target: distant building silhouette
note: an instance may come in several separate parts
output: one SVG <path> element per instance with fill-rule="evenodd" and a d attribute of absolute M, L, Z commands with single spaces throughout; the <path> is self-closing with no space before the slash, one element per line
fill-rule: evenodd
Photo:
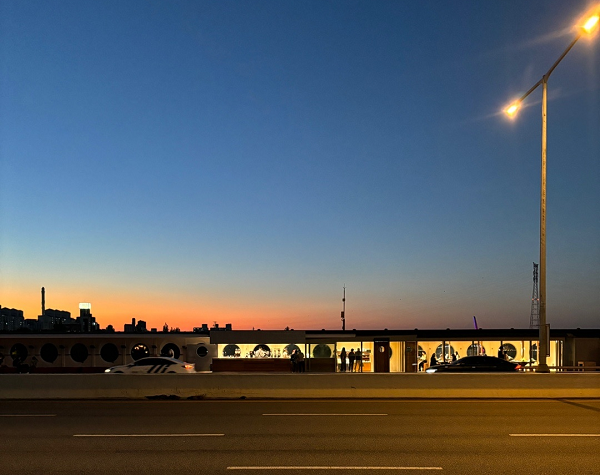
<path fill-rule="evenodd" d="M 95 319 L 92 315 L 91 310 L 91 303 L 80 303 L 79 306 L 80 311 L 80 315 L 77 319 L 77 323 L 79 324 L 80 331 L 88 333 L 96 331 L 99 329 L 99 325 L 97 324 Z"/>
<path fill-rule="evenodd" d="M 23 311 L 18 309 L 2 307 L 0 305 L 0 331 L 16 331 L 20 330 L 24 328 L 24 320 Z"/>
<path fill-rule="evenodd" d="M 41 308 L 42 312 L 37 319 L 24 319 L 24 311 L 0 306 L 0 332 L 63 332 L 92 333 L 100 330 L 99 325 L 91 313 L 91 303 L 80 303 L 79 307 L 80 311 L 80 315 L 75 319 L 71 317 L 71 313 L 64 310 L 50 309 L 46 309 L 45 288 L 41 287 Z M 143 326 L 145 332 L 145 322 Z"/>
<path fill-rule="evenodd" d="M 146 322 L 141 320 L 136 323 L 136 319 L 132 317 L 132 323 L 130 324 L 125 324 L 124 327 L 124 332 L 127 333 L 143 333 L 147 332 Z"/>
<path fill-rule="evenodd" d="M 38 321 L 40 326 L 40 330 L 44 331 L 53 330 L 57 329 L 57 327 L 61 329 L 69 326 L 76 323 L 75 319 L 71 318 L 71 313 L 67 311 L 61 310 L 49 309 L 45 309 L 45 314 L 38 316 Z"/>

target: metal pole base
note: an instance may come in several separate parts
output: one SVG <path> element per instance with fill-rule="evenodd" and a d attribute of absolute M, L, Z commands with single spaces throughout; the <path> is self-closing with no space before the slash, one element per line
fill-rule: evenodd
<path fill-rule="evenodd" d="M 537 364 L 539 365 L 536 367 L 536 372 L 539 373 L 550 373 L 550 371 L 549 366 L 545 363 L 541 364 Z"/>

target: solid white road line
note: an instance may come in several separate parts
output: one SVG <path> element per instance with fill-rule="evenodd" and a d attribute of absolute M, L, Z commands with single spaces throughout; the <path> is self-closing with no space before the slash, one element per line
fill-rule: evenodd
<path fill-rule="evenodd" d="M 73 437 L 215 437 L 224 436 L 224 434 L 209 434 L 191 433 L 186 434 L 74 434 Z"/>
<path fill-rule="evenodd" d="M 508 434 L 512 437 L 600 437 L 600 434 L 584 434 L 580 433 L 562 434 L 557 433 L 555 434 L 550 433 L 546 434 Z"/>
<path fill-rule="evenodd" d="M 231 467 L 227 467 L 227 470 L 443 470 L 443 467 L 393 467 L 365 466 L 233 466 Z"/>
<path fill-rule="evenodd" d="M 389 414 L 379 413 L 266 413 L 262 416 L 386 416 Z"/>
<path fill-rule="evenodd" d="M 54 417 L 57 415 L 55 414 L 0 414 L 0 417 Z"/>

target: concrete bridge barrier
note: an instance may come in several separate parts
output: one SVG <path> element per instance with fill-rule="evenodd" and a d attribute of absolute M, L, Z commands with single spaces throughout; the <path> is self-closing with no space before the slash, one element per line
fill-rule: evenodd
<path fill-rule="evenodd" d="M 280 374 L 201 373 L 197 374 L 128 375 L 124 374 L 12 374 L 0 375 L 0 399 L 133 399 L 156 398 L 207 399 L 258 399 L 271 398 L 275 399 L 364 398 L 423 398 L 427 399 L 450 398 L 600 398 L 600 373 L 499 374 Z"/>

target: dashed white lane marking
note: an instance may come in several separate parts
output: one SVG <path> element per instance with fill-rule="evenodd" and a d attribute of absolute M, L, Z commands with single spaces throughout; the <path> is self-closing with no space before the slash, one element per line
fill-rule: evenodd
<path fill-rule="evenodd" d="M 74 434 L 73 437 L 217 437 L 224 436 L 224 434 L 219 434 L 215 433 L 213 434 L 207 433 L 203 434 L 197 433 L 178 433 L 174 434 Z"/>
<path fill-rule="evenodd" d="M 231 467 L 227 467 L 227 470 L 364 470 L 439 470 L 443 470 L 443 467 L 414 467 L 408 466 L 404 467 L 396 466 L 387 467 L 371 466 L 233 466 Z"/>
<path fill-rule="evenodd" d="M 389 414 L 381 413 L 264 413 L 263 416 L 386 416 Z"/>
<path fill-rule="evenodd" d="M 600 437 L 600 434 L 596 434 L 570 433 L 572 434 L 566 433 L 561 434 L 557 433 L 547 433 L 545 434 L 541 433 L 539 434 L 508 434 L 512 437 Z"/>

